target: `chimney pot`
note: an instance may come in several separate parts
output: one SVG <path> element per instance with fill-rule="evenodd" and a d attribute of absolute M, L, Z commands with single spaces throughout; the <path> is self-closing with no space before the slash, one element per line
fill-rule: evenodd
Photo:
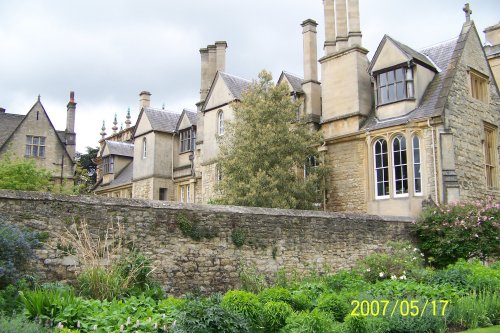
<path fill-rule="evenodd" d="M 140 104 L 141 108 L 149 107 L 150 105 L 150 96 L 153 95 L 149 92 L 147 91 L 143 91 L 139 94 L 140 98 Z"/>

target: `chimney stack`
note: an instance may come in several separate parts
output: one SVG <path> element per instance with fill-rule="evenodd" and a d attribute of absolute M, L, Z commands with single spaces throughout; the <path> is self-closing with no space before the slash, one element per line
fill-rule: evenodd
<path fill-rule="evenodd" d="M 200 102 L 197 103 L 199 109 L 201 108 L 208 94 L 208 92 L 218 70 L 219 71 L 225 71 L 226 56 L 227 42 L 223 41 L 218 41 L 213 45 L 209 45 L 205 48 L 200 48 L 201 66 L 201 72 L 200 95 Z"/>
<path fill-rule="evenodd" d="M 208 48 L 202 48 L 198 51 L 200 52 L 201 62 L 201 74 L 200 95 L 200 101 L 204 101 L 208 93 L 209 87 L 209 82 L 208 73 L 209 67 Z"/>
<path fill-rule="evenodd" d="M 325 27 L 325 39 L 324 50 L 326 55 L 331 54 L 336 52 L 336 36 L 335 13 L 335 0 L 324 0 Z"/>
<path fill-rule="evenodd" d="M 225 71 L 226 53 L 227 46 L 227 42 L 223 41 L 217 41 L 216 43 L 215 41 L 216 53 L 216 67 L 215 72 L 220 71 Z"/>
<path fill-rule="evenodd" d="M 318 81 L 317 49 L 317 32 L 316 28 L 318 24 L 313 19 L 309 19 L 304 21 L 301 25 L 303 29 L 303 43 L 304 79 L 302 86 L 305 95 L 304 108 L 304 112 L 308 118 L 307 121 L 319 123 L 321 114 L 321 87 Z"/>
<path fill-rule="evenodd" d="M 76 145 L 75 122 L 76 104 L 74 100 L 74 91 L 70 91 L 70 99 L 67 105 L 67 121 L 65 134 L 66 140 L 66 148 L 72 160 L 76 159 L 75 158 L 76 150 Z"/>
<path fill-rule="evenodd" d="M 349 47 L 354 46 L 361 46 L 361 36 L 362 38 L 360 23 L 359 0 L 348 0 L 348 14 L 349 28 L 348 41 Z"/>
<path fill-rule="evenodd" d="M 359 0 L 324 0 L 325 26 L 325 55 L 329 55 L 355 46 L 361 46 L 361 37 L 362 37 L 360 25 Z"/>
<path fill-rule="evenodd" d="M 140 98 L 140 107 L 142 108 L 146 108 L 150 106 L 150 99 L 151 93 L 147 91 L 143 91 L 139 94 Z"/>

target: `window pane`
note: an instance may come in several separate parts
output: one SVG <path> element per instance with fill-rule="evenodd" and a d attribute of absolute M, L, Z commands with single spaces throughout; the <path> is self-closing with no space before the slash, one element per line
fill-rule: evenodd
<path fill-rule="evenodd" d="M 375 158 L 376 163 L 376 167 L 382 167 L 382 156 L 380 155 L 376 155 Z"/>
<path fill-rule="evenodd" d="M 398 82 L 396 85 L 397 95 L 397 99 L 400 100 L 405 98 L 404 83 L 402 82 Z"/>
<path fill-rule="evenodd" d="M 399 68 L 398 70 L 397 68 L 395 75 L 396 73 L 396 81 L 399 82 L 405 81 L 404 80 L 404 73 L 403 68 Z"/>
<path fill-rule="evenodd" d="M 45 145 L 45 137 L 40 137 L 40 145 Z"/>
<path fill-rule="evenodd" d="M 389 71 L 391 72 L 387 72 L 387 83 L 389 84 L 393 84 L 395 82 L 394 71 Z"/>
<path fill-rule="evenodd" d="M 32 146 L 32 153 L 33 155 L 31 156 L 38 156 L 38 146 Z"/>
<path fill-rule="evenodd" d="M 420 165 L 418 164 L 416 164 L 414 170 L 415 179 L 416 178 L 421 178 L 420 169 Z"/>
<path fill-rule="evenodd" d="M 39 143 L 39 137 L 33 137 L 33 144 L 34 144 L 38 145 Z"/>
<path fill-rule="evenodd" d="M 393 147 L 394 151 L 399 151 L 400 149 L 400 142 L 399 137 L 396 137 L 394 140 Z"/>
<path fill-rule="evenodd" d="M 400 142 L 401 150 L 406 150 L 406 139 L 404 137 L 400 137 Z"/>
<path fill-rule="evenodd" d="M 394 101 L 396 100 L 396 96 L 395 85 L 393 84 L 389 86 L 388 85 L 389 93 L 389 100 L 387 101 Z"/>
<path fill-rule="evenodd" d="M 30 145 L 26 145 L 25 155 L 28 156 L 32 155 L 31 154 L 31 147 Z"/>
<path fill-rule="evenodd" d="M 421 180 L 419 179 L 415 179 L 415 191 L 416 193 L 420 193 L 422 192 L 421 185 Z"/>
<path fill-rule="evenodd" d="M 398 180 L 402 178 L 402 168 L 401 166 L 397 166 L 396 168 L 395 166 L 395 179 Z"/>
<path fill-rule="evenodd" d="M 379 85 L 381 86 L 385 86 L 387 84 L 386 73 L 383 73 L 379 75 Z"/>
<path fill-rule="evenodd" d="M 39 156 L 41 157 L 45 157 L 45 146 L 41 146 L 40 148 L 39 146 Z"/>
<path fill-rule="evenodd" d="M 26 136 L 26 143 L 28 144 L 32 144 L 32 136 Z"/>

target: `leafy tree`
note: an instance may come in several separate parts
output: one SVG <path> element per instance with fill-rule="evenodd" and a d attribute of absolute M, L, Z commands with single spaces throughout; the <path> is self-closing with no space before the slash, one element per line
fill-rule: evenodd
<path fill-rule="evenodd" d="M 38 167 L 34 161 L 20 158 L 13 157 L 10 153 L 6 153 L 0 161 L 0 188 L 4 189 L 32 191 L 45 191 L 49 189 L 51 182 L 51 174 L 48 170 Z"/>
<path fill-rule="evenodd" d="M 76 182 L 79 186 L 81 192 L 88 192 L 96 182 L 97 174 L 97 166 L 95 162 L 99 149 L 98 147 L 86 147 L 86 153 L 79 155 L 77 159 L 76 174 Z"/>
<path fill-rule="evenodd" d="M 310 157 L 318 158 L 317 146 L 321 143 L 320 134 L 311 130 L 310 126 L 301 120 L 297 120 L 296 111 L 299 105 L 291 99 L 287 85 L 274 85 L 271 74 L 263 70 L 259 75 L 259 80 L 253 83 L 243 96 L 241 102 L 234 105 L 234 121 L 226 123 L 224 136 L 220 138 L 219 170 L 222 174 L 222 179 L 219 184 L 220 198 L 215 202 L 225 204 L 247 206 L 279 208 L 312 209 L 315 203 L 320 202 L 320 193 L 319 186 L 325 170 L 324 167 L 311 168 L 308 176 L 304 179 L 303 167 Z"/>

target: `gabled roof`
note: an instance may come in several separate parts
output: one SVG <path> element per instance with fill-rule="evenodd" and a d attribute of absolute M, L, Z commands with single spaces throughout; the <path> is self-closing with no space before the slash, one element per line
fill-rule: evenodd
<path fill-rule="evenodd" d="M 197 113 L 193 111 L 187 109 L 183 109 L 183 110 L 179 118 L 178 122 L 176 126 L 176 131 L 179 131 L 184 115 L 188 118 L 189 121 L 192 126 L 196 126 L 197 124 Z"/>
<path fill-rule="evenodd" d="M 278 84 L 280 84 L 282 80 L 286 78 L 286 79 L 290 84 L 292 88 L 293 92 L 299 93 L 303 93 L 302 84 L 304 82 L 303 78 L 291 73 L 284 71 L 283 71 L 280 76 L 278 80 Z"/>
<path fill-rule="evenodd" d="M 132 183 L 133 175 L 133 162 L 131 161 L 120 173 L 116 175 L 116 176 L 110 183 L 103 186 L 98 186 L 94 188 L 98 190 L 99 191 L 100 190 L 112 188 L 114 187 Z M 101 181 L 102 183 L 102 178 Z"/>
<path fill-rule="evenodd" d="M 133 157 L 134 155 L 134 145 L 130 143 L 114 141 L 107 140 L 106 139 L 101 153 L 101 157 L 103 152 L 105 147 L 107 147 L 110 154 L 111 155 L 116 155 L 120 156 Z"/>
<path fill-rule="evenodd" d="M 409 59 L 421 64 L 430 69 L 437 71 L 432 61 L 425 55 L 398 41 L 385 34 L 377 49 L 373 57 L 368 70 L 371 73 L 374 65 L 376 62 L 387 41 L 391 42 Z"/>
<path fill-rule="evenodd" d="M 456 73 L 457 64 L 460 59 L 470 32 L 473 26 L 473 22 L 470 26 L 465 25 L 462 34 L 457 38 L 423 50 L 420 52 L 428 57 L 442 70 L 435 75 L 427 88 L 419 106 L 404 116 L 379 121 L 375 116 L 373 112 L 362 127 L 365 130 L 372 130 L 400 125 L 415 120 L 441 116 L 449 96 L 451 87 Z"/>
<path fill-rule="evenodd" d="M 242 97 L 244 91 L 251 85 L 251 81 L 232 75 L 222 72 L 219 71 L 218 73 L 221 78 L 223 79 L 231 93 L 235 99 L 240 100 Z"/>
<path fill-rule="evenodd" d="M 21 123 L 25 116 L 26 115 L 11 114 L 2 112 L 0 115 L 0 148 L 4 147 L 3 146 L 10 137 Z"/>
<path fill-rule="evenodd" d="M 157 109 L 148 107 L 143 109 L 141 112 L 147 117 L 152 127 L 153 131 L 156 131 L 170 133 L 174 133 L 176 130 L 177 124 L 181 115 L 172 111 L 168 111 L 163 109 Z"/>

